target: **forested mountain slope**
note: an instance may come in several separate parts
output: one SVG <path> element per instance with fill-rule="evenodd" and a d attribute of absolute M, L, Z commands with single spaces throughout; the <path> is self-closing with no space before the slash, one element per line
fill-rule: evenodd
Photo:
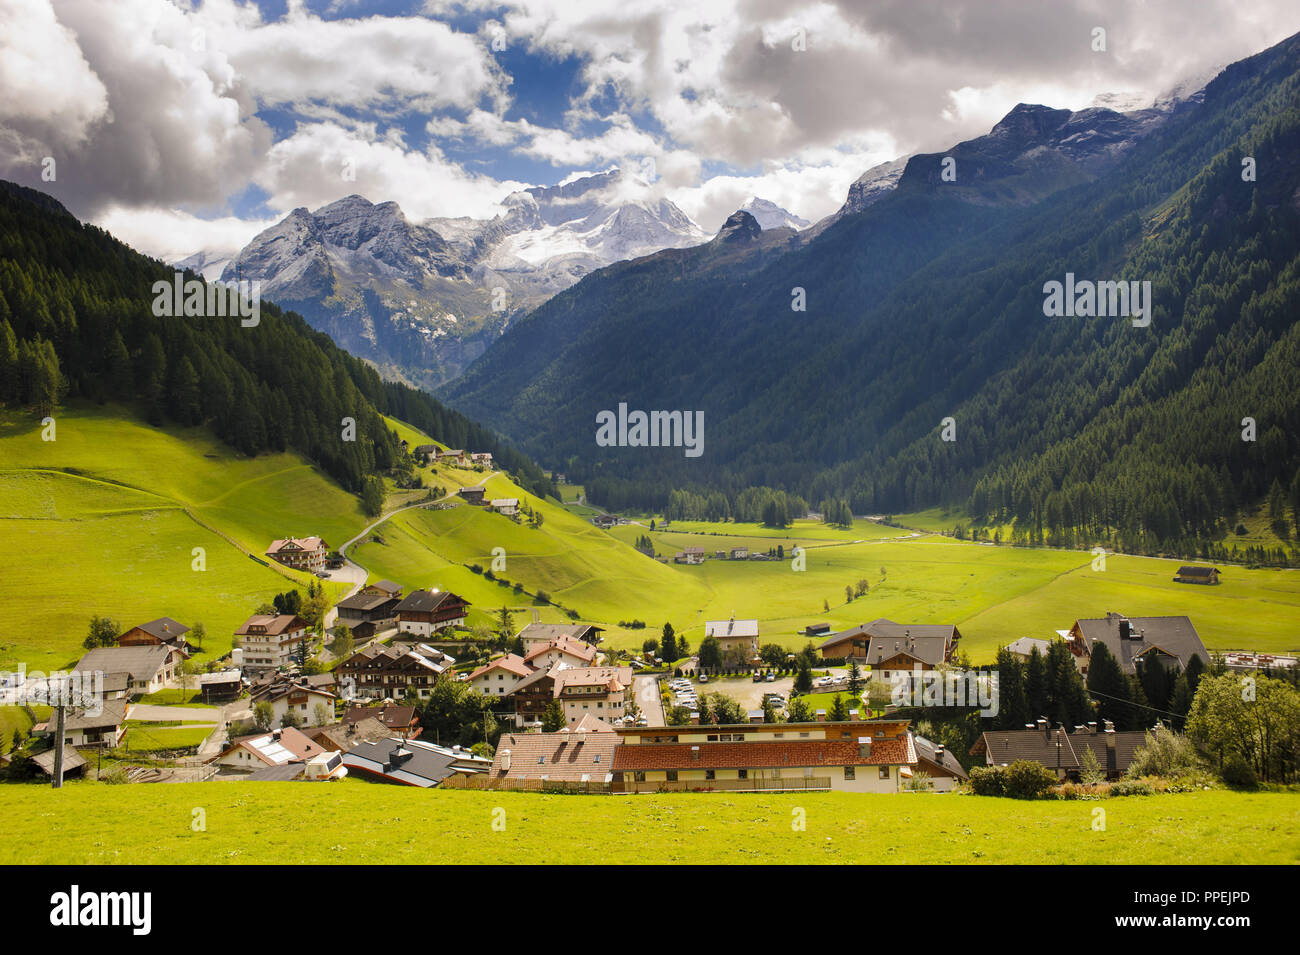
<path fill-rule="evenodd" d="M 858 513 L 902 511 L 940 503 L 962 505 L 977 519 L 1013 521 L 1028 539 L 1110 539 L 1138 550 L 1190 545 L 1223 536 L 1236 509 L 1280 485 L 1300 494 L 1300 402 L 1294 385 L 1300 354 L 1300 38 L 1293 38 L 1228 68 L 1205 88 L 1202 103 L 1180 110 L 1093 181 L 1062 187 L 1036 202 L 1020 168 L 1009 202 L 992 166 L 975 185 L 952 191 L 927 165 L 942 157 L 914 157 L 895 191 L 858 214 L 845 215 L 810 242 L 717 269 L 707 247 L 656 256 L 598 271 L 522 320 L 446 392 L 463 409 L 492 423 L 587 484 L 593 501 L 663 507 L 673 487 L 721 491 L 734 502 L 745 486 L 783 487 L 814 504 L 844 497 Z M 596 448 L 595 415 L 624 401 L 633 409 L 702 409 L 706 423 L 705 454 L 687 459 L 678 448 Z M 1064 282 L 1068 272 L 1080 279 L 1151 282 L 1152 322 L 1137 328 L 1128 317 L 1045 317 L 1045 282 Z M 1241 440 L 1245 416 L 1256 421 L 1257 441 Z M 791 311 L 795 288 L 806 292 L 807 312 Z M 956 441 L 942 441 L 941 420 L 952 417 Z M 1253 159 L 1254 180 L 1243 175 L 1246 158 Z"/>
<path fill-rule="evenodd" d="M 225 442 L 245 454 L 291 449 L 305 454 L 349 491 L 358 492 L 401 453 L 396 436 L 382 423 L 381 413 L 401 418 L 455 447 L 489 450 L 528 487 L 547 490 L 550 483 L 525 456 L 501 443 L 492 433 L 419 391 L 383 381 L 372 368 L 335 346 L 327 335 L 311 330 L 300 317 L 263 301 L 256 324 L 247 326 L 238 317 L 154 315 L 155 281 L 173 282 L 174 271 L 134 251 L 97 228 L 81 224 L 49 196 L 0 181 L 0 403 L 31 406 L 44 416 L 66 396 L 136 403 L 154 423 L 206 424 Z M 345 439 L 346 417 L 355 423 L 354 440 Z"/>

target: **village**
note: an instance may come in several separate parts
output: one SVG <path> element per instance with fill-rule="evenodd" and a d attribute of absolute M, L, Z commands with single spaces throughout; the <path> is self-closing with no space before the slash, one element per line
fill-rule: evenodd
<path fill-rule="evenodd" d="M 1114 612 L 1073 621 L 1050 635 L 1021 637 L 1003 646 L 997 667 L 974 670 L 965 662 L 957 626 L 876 620 L 838 631 L 812 623 L 801 632 L 809 641 L 796 653 L 779 641 L 764 642 L 758 619 L 711 620 L 695 653 L 668 625 L 638 653 L 604 648 L 601 626 L 529 622 L 516 630 L 507 618 L 490 646 L 474 645 L 465 626 L 470 603 L 453 592 L 380 580 L 357 586 L 312 628 L 297 592 L 280 595 L 240 625 L 228 656 L 196 666 L 202 634 L 167 616 L 106 636 L 77 662 L 71 677 L 92 678 L 103 700 L 58 708 L 3 758 L 10 772 L 50 778 L 104 777 L 106 760 L 120 782 L 218 781 L 332 781 L 347 777 L 423 788 L 540 790 L 594 793 L 839 791 L 869 793 L 978 791 L 981 772 L 1031 764 L 1042 785 L 1116 783 L 1184 726 L 1198 682 L 1211 673 L 1297 673 L 1295 656 L 1209 652 L 1187 616 L 1130 616 Z M 331 554 L 321 537 L 271 541 L 265 556 L 290 568 L 319 575 Z M 1119 686 L 1158 688 L 1121 706 L 1088 674 L 1105 666 L 1119 676 Z M 959 742 L 935 717 L 946 707 L 961 715 L 978 705 L 979 731 Z M 1174 580 L 1213 586 L 1219 570 L 1186 565 Z M 36 678 L 4 688 L 13 698 L 39 699 Z M 482 488 L 465 488 L 466 503 L 500 510 L 518 502 L 482 501 Z M 970 699 L 944 695 L 970 675 Z M 1027 694 L 1006 685 L 1019 674 L 1031 685 Z M 1035 701 L 1035 679 L 1054 688 Z"/>

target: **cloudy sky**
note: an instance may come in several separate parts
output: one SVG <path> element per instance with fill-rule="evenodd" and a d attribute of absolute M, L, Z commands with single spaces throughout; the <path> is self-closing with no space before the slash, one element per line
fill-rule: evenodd
<path fill-rule="evenodd" d="M 750 195 L 759 195 L 814 221 L 839 207 L 849 184 L 871 165 L 982 134 L 1019 101 L 1079 108 L 1110 92 L 1137 103 L 1300 31 L 1300 5 L 1293 0 L 767 0 L 262 0 L 0 0 L 0 176 L 44 190 L 142 250 L 171 261 L 202 249 L 228 254 L 296 206 L 317 207 L 349 193 L 398 202 L 410 217 L 495 215 L 500 199 L 524 185 L 549 185 L 616 165 L 653 174 L 652 190 L 665 194 L 710 232 Z M 1096 27 L 1106 30 L 1106 52 L 1092 50 Z M 52 157 L 55 181 L 41 180 Z"/>

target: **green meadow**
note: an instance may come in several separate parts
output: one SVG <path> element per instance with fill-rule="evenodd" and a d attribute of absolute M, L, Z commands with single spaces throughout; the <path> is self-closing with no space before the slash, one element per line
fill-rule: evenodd
<path fill-rule="evenodd" d="M 680 522 L 649 532 L 649 519 L 603 531 L 590 524 L 588 513 L 525 493 L 505 475 L 439 465 L 422 469 L 425 483 L 449 490 L 486 481 L 488 497 L 517 497 L 544 518 L 540 529 L 453 499 L 445 509 L 412 508 L 393 515 L 349 552 L 375 578 L 388 577 L 406 586 L 452 589 L 472 602 L 471 624 L 487 623 L 502 605 L 551 623 L 566 619 L 560 609 L 531 599 L 538 590 L 606 630 L 610 646 L 637 648 L 668 621 L 697 648 L 707 620 L 735 616 L 760 619 L 763 640 L 797 648 L 808 623 L 825 621 L 836 630 L 885 616 L 902 622 L 957 624 L 972 661 L 990 662 L 999 646 L 1022 636 L 1047 636 L 1081 618 L 1116 610 L 1133 615 L 1188 614 L 1211 649 L 1245 648 L 1279 652 L 1300 647 L 1300 571 L 1225 567 L 1221 586 L 1199 587 L 1172 583 L 1176 561 L 1111 555 L 1104 571 L 1094 571 L 1088 552 L 975 544 L 861 520 L 845 530 L 803 520 L 780 532 L 751 524 Z M 207 625 L 209 653 L 224 653 L 239 622 L 268 597 L 307 577 L 251 561 L 275 536 L 320 534 L 335 548 L 369 525 L 356 500 L 295 454 L 241 458 L 200 429 L 153 428 L 115 408 L 76 405 L 59 412 L 56 441 L 45 442 L 35 421 L 8 413 L 0 419 L 0 668 L 22 661 L 35 670 L 67 666 L 79 656 L 88 617 L 106 613 L 126 626 L 162 615 Z M 673 565 L 671 555 L 690 545 L 710 553 L 741 545 L 761 554 L 781 546 L 784 559 L 742 561 L 710 559 L 700 566 Z M 496 575 L 526 588 L 523 594 L 468 570 L 471 563 L 489 570 L 498 554 L 507 564 Z M 435 441 L 400 421 L 388 422 L 411 446 Z M 424 491 L 390 494 L 389 510 L 424 497 Z M 659 561 L 632 546 L 644 533 L 653 538 Z M 204 548 L 207 571 L 191 570 L 195 547 Z M 866 595 L 846 600 L 845 588 L 864 580 Z M 909 524 L 941 526 L 945 517 L 936 512 Z M 643 620 L 644 630 L 618 625 Z"/>
<path fill-rule="evenodd" d="M 147 801 L 132 787 L 70 781 L 60 792 L 36 784 L 0 786 L 0 813 L 7 821 L 0 863 L 282 864 L 359 863 L 500 863 L 569 864 L 627 862 L 708 864 L 989 863 L 1295 864 L 1300 861 L 1300 798 L 1290 794 L 1215 791 L 1091 801 L 1022 801 L 947 794 L 672 794 L 619 797 L 429 790 L 348 781 L 322 784 L 218 782 L 154 786 Z M 1105 831 L 1093 831 L 1094 809 L 1105 808 Z"/>
<path fill-rule="evenodd" d="M 88 620 L 93 613 L 111 616 L 125 627 L 166 615 L 189 625 L 202 620 L 208 632 L 203 651 L 216 655 L 229 650 L 235 628 L 259 605 L 277 592 L 308 581 L 307 576 L 255 563 L 240 547 L 260 555 L 274 537 L 318 533 L 335 542 L 364 525 L 357 501 L 294 454 L 267 455 L 255 459 L 239 458 L 201 429 L 154 428 L 129 417 L 119 408 L 76 405 L 59 411 L 55 441 L 43 441 L 39 424 L 15 413 L 0 414 L 0 649 L 0 668 L 25 662 L 30 670 L 67 667 L 80 657 Z M 195 548 L 202 548 L 203 571 L 194 569 Z"/>

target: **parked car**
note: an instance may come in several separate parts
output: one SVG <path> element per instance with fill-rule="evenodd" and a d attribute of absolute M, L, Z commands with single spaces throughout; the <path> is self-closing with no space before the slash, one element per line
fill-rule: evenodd
<path fill-rule="evenodd" d="M 766 682 L 775 682 L 776 677 L 774 672 L 768 672 L 766 676 Z"/>
<path fill-rule="evenodd" d="M 758 683 L 763 681 L 763 673 L 756 670 L 753 674 L 752 678 L 752 682 Z"/>
<path fill-rule="evenodd" d="M 702 684 L 705 684 L 709 682 L 707 674 L 701 673 L 697 681 Z"/>

